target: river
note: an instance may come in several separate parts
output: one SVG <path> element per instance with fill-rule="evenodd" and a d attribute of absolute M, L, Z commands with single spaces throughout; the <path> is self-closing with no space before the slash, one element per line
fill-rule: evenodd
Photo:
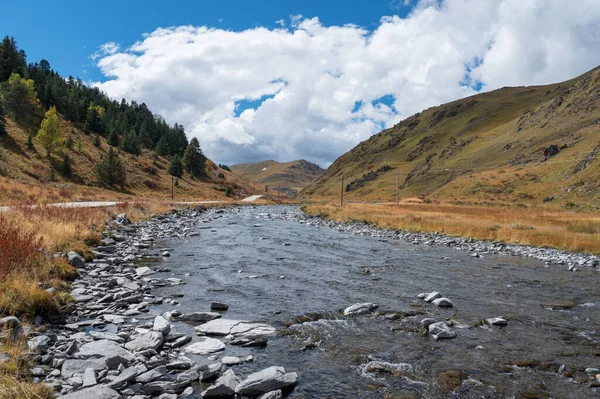
<path fill-rule="evenodd" d="M 585 268 L 576 274 L 531 258 L 487 255 L 477 259 L 463 251 L 360 236 L 275 217 L 290 208 L 249 206 L 230 209 L 198 221 L 199 236 L 158 242 L 157 247 L 170 249 L 171 255 L 161 266 L 170 270 L 154 276 L 182 278 L 185 285 L 158 289 L 157 294 L 178 299 L 180 306 L 162 305 L 155 307 L 155 314 L 175 309 L 187 313 L 209 310 L 212 300 L 225 302 L 231 307 L 222 317 L 270 323 L 282 332 L 264 348 L 227 347 L 227 355 L 252 354 L 255 362 L 234 366 L 235 373 L 243 375 L 273 365 L 281 365 L 300 374 L 300 382 L 289 398 L 493 398 L 497 397 L 536 398 L 575 398 L 596 397 L 600 392 L 590 386 L 591 379 L 584 370 L 600 366 L 600 285 L 596 268 Z M 453 321 L 456 339 L 435 341 L 419 323 L 424 318 Z M 359 301 L 379 304 L 375 314 L 347 317 L 342 315 L 341 310 Z M 417 293 L 438 291 L 453 302 L 453 308 L 441 308 L 417 298 Z M 500 316 L 507 318 L 507 326 L 490 326 L 480 320 Z M 391 363 L 387 372 L 375 372 L 372 361 Z M 193 326 L 175 322 L 178 330 L 193 334 Z"/>

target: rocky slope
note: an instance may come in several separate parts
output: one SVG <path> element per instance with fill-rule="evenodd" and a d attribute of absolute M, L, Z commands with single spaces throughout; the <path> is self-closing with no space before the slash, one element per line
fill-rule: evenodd
<path fill-rule="evenodd" d="M 317 165 L 304 160 L 300 160 L 282 163 L 272 160 L 268 160 L 252 164 L 239 164 L 231 166 L 231 170 L 236 174 L 274 189 L 285 189 L 291 192 L 299 191 L 311 182 L 323 174 L 324 170 Z"/>
<path fill-rule="evenodd" d="M 543 86 L 504 88 L 462 99 L 425 110 L 370 138 L 339 158 L 329 167 L 324 175 L 309 185 L 302 193 L 312 196 L 339 196 L 341 179 L 345 178 L 347 198 L 354 201 L 395 200 L 396 177 L 400 183 L 400 197 L 425 196 L 433 200 L 494 204 L 540 204 L 570 208 L 595 206 L 600 196 L 600 183 L 597 178 L 600 166 L 596 160 L 600 147 L 600 67 L 579 77 L 562 83 Z"/>

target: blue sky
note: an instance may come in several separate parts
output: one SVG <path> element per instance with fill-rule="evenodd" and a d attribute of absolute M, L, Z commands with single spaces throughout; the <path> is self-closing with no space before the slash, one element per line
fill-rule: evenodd
<path fill-rule="evenodd" d="M 102 43 L 115 42 L 126 47 L 141 39 L 143 34 L 153 32 L 156 28 L 185 25 L 205 26 L 237 31 L 261 26 L 274 28 L 278 26 L 276 22 L 282 19 L 289 23 L 290 16 L 299 15 L 310 18 L 318 16 L 324 25 L 341 25 L 349 23 L 357 24 L 370 30 L 376 28 L 381 17 L 387 15 L 406 15 L 411 9 L 404 5 L 404 0 L 377 0 L 371 1 L 349 0 L 265 0 L 257 1 L 243 0 L 195 1 L 125 0 L 85 1 L 61 0 L 53 2 L 36 0 L 22 2 L 12 1 L 2 5 L 0 16 L 0 34 L 14 36 L 20 47 L 26 50 L 30 62 L 47 59 L 53 68 L 65 76 L 72 75 L 87 81 L 95 81 L 104 79 L 90 58 Z"/>

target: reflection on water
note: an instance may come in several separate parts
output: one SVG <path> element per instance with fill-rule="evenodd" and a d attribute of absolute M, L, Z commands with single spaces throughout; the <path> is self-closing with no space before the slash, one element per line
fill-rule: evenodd
<path fill-rule="evenodd" d="M 417 398 L 546 397 L 569 398 L 594 397 L 597 393 L 584 369 L 600 366 L 599 272 L 591 268 L 571 274 L 561 267 L 546 268 L 541 261 L 518 257 L 494 257 L 473 258 L 458 250 L 413 245 L 399 241 L 386 242 L 373 238 L 350 235 L 323 228 L 263 217 L 265 213 L 283 212 L 285 207 L 248 207 L 213 216 L 211 222 L 198 224 L 200 235 L 186 240 L 172 240 L 161 244 L 173 248 L 163 265 L 171 270 L 156 277 L 176 277 L 187 281 L 185 285 L 161 288 L 160 295 L 183 294 L 178 309 L 184 312 L 208 311 L 212 299 L 231 305 L 224 317 L 267 322 L 281 328 L 282 334 L 263 349 L 228 347 L 227 355 L 253 353 L 255 362 L 233 367 L 239 376 L 272 365 L 280 365 L 301 374 L 301 381 L 290 397 L 301 398 Z M 424 333 L 419 321 L 426 317 L 456 322 L 457 339 L 437 342 Z M 380 305 L 378 315 L 343 317 L 339 310 L 358 302 L 373 302 Z M 419 292 L 439 291 L 453 302 L 454 308 L 441 309 L 415 298 Z M 508 321 L 507 327 L 489 327 L 480 320 L 503 315 Z M 178 329 L 192 334 L 192 327 L 178 323 Z M 171 310 L 173 306 L 163 305 L 155 311 Z"/>

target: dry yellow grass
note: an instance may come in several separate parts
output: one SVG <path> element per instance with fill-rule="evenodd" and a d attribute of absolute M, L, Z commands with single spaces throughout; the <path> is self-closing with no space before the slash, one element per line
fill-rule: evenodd
<path fill-rule="evenodd" d="M 471 238 L 554 248 L 577 252 L 600 253 L 600 214 L 553 211 L 531 208 L 478 207 L 441 204 L 403 203 L 399 205 L 393 204 L 349 204 L 342 207 L 330 204 L 310 205 L 303 207 L 308 214 L 317 214 L 338 221 L 364 221 L 383 228 L 420 232 L 439 232 L 447 235 L 467 237 Z"/>

